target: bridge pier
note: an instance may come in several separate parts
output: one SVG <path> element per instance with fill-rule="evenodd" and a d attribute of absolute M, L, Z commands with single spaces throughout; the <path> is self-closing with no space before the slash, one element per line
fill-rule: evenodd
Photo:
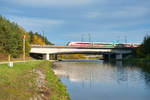
<path fill-rule="evenodd" d="M 49 57 L 49 53 L 46 53 L 46 60 L 50 60 Z"/>
<path fill-rule="evenodd" d="M 54 55 L 50 54 L 50 60 L 53 60 L 53 56 Z"/>
<path fill-rule="evenodd" d="M 113 58 L 114 58 L 113 54 L 104 54 L 103 56 L 104 60 L 109 61 Z"/>
<path fill-rule="evenodd" d="M 49 59 L 50 60 L 57 60 L 57 54 L 49 54 L 49 57 L 47 56 Z"/>
<path fill-rule="evenodd" d="M 122 56 L 124 55 L 120 54 L 116 54 L 116 60 L 122 60 L 123 57 Z"/>
<path fill-rule="evenodd" d="M 122 60 L 123 58 L 123 54 L 119 53 L 115 54 L 105 54 L 103 55 L 104 59 L 104 60 L 109 61 L 112 59 L 117 60 Z"/>
<path fill-rule="evenodd" d="M 57 60 L 57 54 L 53 54 L 53 60 Z"/>

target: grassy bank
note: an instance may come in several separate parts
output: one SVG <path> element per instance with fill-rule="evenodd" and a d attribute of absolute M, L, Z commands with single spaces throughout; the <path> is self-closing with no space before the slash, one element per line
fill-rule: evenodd
<path fill-rule="evenodd" d="M 32 62 L 20 63 L 15 63 L 13 68 L 8 67 L 6 64 L 0 65 L 0 100 L 32 100 L 36 99 L 45 100 L 68 100 L 70 99 L 68 93 L 66 92 L 66 88 L 54 74 L 50 67 L 51 63 L 47 61 L 36 61 Z M 38 82 L 42 80 L 44 81 L 40 82 Z"/>

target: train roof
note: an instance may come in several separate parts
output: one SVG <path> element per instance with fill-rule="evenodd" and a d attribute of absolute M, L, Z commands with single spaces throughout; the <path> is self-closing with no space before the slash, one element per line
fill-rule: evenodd
<path fill-rule="evenodd" d="M 138 44 L 136 45 L 140 44 L 139 45 L 142 43 L 120 43 L 108 42 L 77 42 L 71 41 L 67 43 L 95 43 L 108 44 Z"/>

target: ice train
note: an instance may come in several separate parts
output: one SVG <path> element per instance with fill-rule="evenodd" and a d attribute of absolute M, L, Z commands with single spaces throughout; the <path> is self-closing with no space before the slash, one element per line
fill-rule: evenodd
<path fill-rule="evenodd" d="M 70 42 L 66 44 L 68 45 L 66 46 L 74 46 L 85 47 L 83 46 L 88 47 L 92 47 L 90 46 L 95 47 L 137 47 L 141 45 L 138 43 L 110 43 L 96 42 Z"/>

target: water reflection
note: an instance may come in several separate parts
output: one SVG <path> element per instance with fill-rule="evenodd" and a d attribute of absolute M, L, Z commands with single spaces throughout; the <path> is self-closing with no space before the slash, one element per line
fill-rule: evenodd
<path fill-rule="evenodd" d="M 55 74 L 61 78 L 62 82 L 67 85 L 68 90 L 73 100 L 101 100 L 107 100 L 111 98 L 111 100 L 133 100 L 134 97 L 137 100 L 148 100 L 145 98 L 149 97 L 150 99 L 150 75 L 149 73 L 145 73 L 141 68 L 134 66 L 123 66 L 122 62 L 117 62 L 112 64 L 110 63 L 106 63 L 102 61 L 70 61 L 66 61 L 64 62 L 55 62 L 53 68 Z M 77 92 L 81 91 L 80 92 L 80 93 Z"/>

